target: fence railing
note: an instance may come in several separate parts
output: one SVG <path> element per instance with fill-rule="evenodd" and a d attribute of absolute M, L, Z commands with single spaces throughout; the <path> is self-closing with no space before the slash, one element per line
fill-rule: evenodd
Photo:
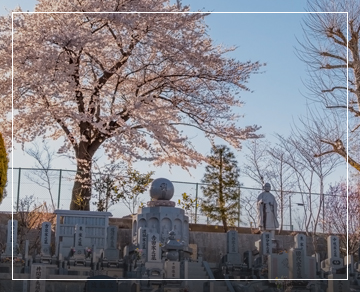
<path fill-rule="evenodd" d="M 23 208 L 30 208 L 25 204 L 41 204 L 45 202 L 48 206 L 52 206 L 56 209 L 68 209 L 71 201 L 72 188 L 74 183 L 76 171 L 72 170 L 56 169 L 14 168 L 8 170 L 8 183 L 6 189 L 7 195 L 0 206 L 0 211 L 24 211 Z M 201 188 L 204 184 L 200 183 L 177 181 L 172 181 L 175 188 L 175 193 L 173 199 L 177 204 L 179 199 L 182 200 L 182 194 L 185 193 L 197 202 L 187 213 L 191 223 L 206 224 L 214 224 L 201 211 L 199 204 L 204 196 Z M 296 202 L 296 198 L 300 199 L 301 193 L 296 191 L 288 192 L 284 199 L 282 225 L 284 230 L 302 230 L 302 224 L 306 211 L 306 204 Z M 258 195 L 263 189 L 241 186 L 238 191 L 240 192 L 239 205 L 240 214 L 235 226 L 251 227 L 256 228 L 256 203 Z M 116 217 L 123 217 L 132 213 L 126 208 L 124 203 L 120 202 L 107 209 Z M 319 194 L 314 194 L 310 199 L 315 213 L 320 207 L 320 198 Z M 96 193 L 90 202 L 90 210 L 96 210 L 96 206 L 92 203 L 96 201 Z M 149 195 L 146 193 L 141 196 L 141 200 L 145 203 L 149 200 Z M 272 193 L 276 196 L 277 192 L 275 189 Z M 215 224 L 222 225 L 221 221 Z"/>

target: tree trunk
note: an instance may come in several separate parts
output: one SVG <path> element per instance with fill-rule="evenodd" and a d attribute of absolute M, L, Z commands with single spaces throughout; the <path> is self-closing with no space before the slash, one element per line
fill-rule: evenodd
<path fill-rule="evenodd" d="M 83 158 L 80 161 L 78 157 L 77 170 L 75 180 L 72 192 L 72 198 L 70 206 L 70 210 L 83 210 L 90 211 L 90 206 L 89 204 L 91 196 L 91 171 L 92 161 L 91 159 L 87 160 Z"/>

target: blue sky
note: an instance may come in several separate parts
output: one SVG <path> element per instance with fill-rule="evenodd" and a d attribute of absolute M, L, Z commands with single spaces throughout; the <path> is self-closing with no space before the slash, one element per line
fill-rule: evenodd
<path fill-rule="evenodd" d="M 253 92 L 249 93 L 244 91 L 241 95 L 245 105 L 240 112 L 246 116 L 240 122 L 241 126 L 257 124 L 263 127 L 258 133 L 264 134 L 267 139 L 273 140 L 274 133 L 289 135 L 290 125 L 300 115 L 305 114 L 306 106 L 306 100 L 303 95 L 307 92 L 302 82 L 306 77 L 306 66 L 295 56 L 296 38 L 302 39 L 301 21 L 307 14 L 291 12 L 305 12 L 306 1 L 302 0 L 293 1 L 283 0 L 272 1 L 248 0 L 206 1 L 184 0 L 182 4 L 190 4 L 192 12 L 198 10 L 214 12 L 290 12 L 284 13 L 213 13 L 205 19 L 209 27 L 209 34 L 217 44 L 223 44 L 227 46 L 236 46 L 237 50 L 230 55 L 242 61 L 259 61 L 268 65 L 262 68 L 263 73 L 251 77 L 248 86 Z M 134 165 L 141 171 L 156 170 L 155 177 L 166 177 L 172 180 L 181 181 L 200 182 L 204 172 L 204 166 L 200 166 L 189 173 L 178 167 L 173 167 L 170 173 L 168 166 L 155 168 L 144 163 L 138 163 Z M 30 167 L 35 163 L 18 149 L 14 152 L 13 167 Z M 210 144 L 204 142 L 200 134 L 193 132 L 188 132 L 195 144 L 201 152 L 206 154 L 210 152 Z M 32 0 L 17 1 L 22 9 L 32 11 L 36 1 Z M 58 160 L 56 168 L 74 169 L 75 165 L 67 160 Z M 2 6 L 12 9 L 16 6 L 15 2 L 7 0 L 2 2 Z M 243 163 L 242 152 L 236 152 L 240 168 Z M 245 180 L 245 185 L 254 186 L 251 182 Z M 6 14 L 5 10 L 1 7 L 0 14 Z"/>

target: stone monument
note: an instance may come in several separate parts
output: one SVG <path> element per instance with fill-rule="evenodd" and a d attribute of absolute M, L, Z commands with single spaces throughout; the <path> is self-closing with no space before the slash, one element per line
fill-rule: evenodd
<path fill-rule="evenodd" d="M 170 201 L 174 194 L 174 186 L 170 181 L 164 178 L 158 178 L 153 181 L 150 188 L 150 196 L 151 200 L 147 203 L 147 206 L 139 209 L 137 214 L 133 216 L 132 231 L 133 246 L 129 247 L 130 253 L 132 248 L 136 261 L 136 270 L 140 270 L 139 263 L 143 266 L 149 278 L 164 278 L 176 279 L 182 277 L 183 273 L 180 268 L 180 264 L 189 253 L 190 255 L 192 251 L 189 247 L 189 221 L 183 209 L 175 207 L 175 202 Z M 141 255 L 138 253 L 141 249 Z"/>

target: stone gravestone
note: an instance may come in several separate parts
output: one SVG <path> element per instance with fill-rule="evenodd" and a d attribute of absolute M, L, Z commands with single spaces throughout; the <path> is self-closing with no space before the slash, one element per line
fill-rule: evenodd
<path fill-rule="evenodd" d="M 70 260 L 70 264 L 79 265 L 86 265 L 85 256 L 85 248 L 84 244 L 85 232 L 85 226 L 81 224 L 76 224 L 75 227 L 75 238 L 73 254 Z"/>
<path fill-rule="evenodd" d="M 12 255 L 17 256 L 17 239 L 18 221 L 16 220 L 9 220 L 7 226 L 7 236 L 6 247 L 4 257 L 11 257 Z M 13 245 L 13 250 L 12 248 Z"/>
<path fill-rule="evenodd" d="M 180 277 L 180 262 L 172 261 L 166 261 L 165 264 L 165 268 L 166 278 L 169 279 L 179 279 Z"/>
<path fill-rule="evenodd" d="M 235 230 L 231 230 L 227 232 L 227 253 L 235 254 L 239 252 L 238 249 L 238 234 Z"/>
<path fill-rule="evenodd" d="M 112 280 L 110 279 L 115 279 L 105 275 L 97 275 L 99 276 L 90 277 L 87 279 L 91 279 L 86 282 L 85 287 L 85 292 L 118 292 L 118 285 L 116 281 L 117 280 Z"/>
<path fill-rule="evenodd" d="M 259 251 L 261 255 L 267 255 L 272 254 L 272 243 L 271 234 L 268 232 L 263 232 L 261 235 L 261 239 L 255 242 L 255 245 Z"/>
<path fill-rule="evenodd" d="M 148 239 L 148 253 L 147 260 L 150 262 L 161 262 L 161 254 L 160 243 L 159 234 L 154 233 L 150 233 Z"/>
<path fill-rule="evenodd" d="M 303 234 L 296 234 L 294 238 L 295 246 L 295 248 L 300 249 L 302 249 L 304 252 L 305 257 L 307 255 L 306 236 Z"/>
<path fill-rule="evenodd" d="M 239 252 L 239 248 L 238 235 L 237 231 L 233 230 L 231 230 L 227 232 L 227 257 L 226 262 L 231 262 L 231 264 L 238 265 L 242 264 L 241 262 L 241 258 Z"/>
<path fill-rule="evenodd" d="M 288 255 L 289 259 L 289 278 L 292 279 L 305 279 L 305 265 L 304 261 L 305 257 L 304 254 L 304 250 L 301 248 L 291 248 Z"/>
<path fill-rule="evenodd" d="M 108 226 L 107 229 L 107 247 L 104 251 L 104 255 L 106 259 L 106 263 L 110 266 L 117 266 L 119 258 L 119 250 L 117 247 L 117 227 L 115 226 Z"/>
<path fill-rule="evenodd" d="M 162 251 L 160 247 L 160 237 L 158 233 L 149 233 L 147 238 L 148 242 L 147 251 L 147 262 L 145 262 L 145 268 L 150 271 L 149 272 L 149 278 L 158 279 L 159 279 L 163 278 L 164 270 L 164 264 L 161 259 L 162 255 Z"/>
<path fill-rule="evenodd" d="M 280 254 L 273 254 L 269 255 L 268 260 L 268 278 L 271 279 L 279 278 L 283 277 L 284 278 L 288 278 L 289 272 L 289 264 L 288 255 L 287 253 L 284 253 Z"/>
<path fill-rule="evenodd" d="M 327 239 L 327 244 L 328 258 L 321 262 L 321 266 L 324 271 L 332 273 L 336 274 L 335 273 L 336 270 L 343 267 L 343 260 L 340 256 L 339 238 L 336 236 L 329 236 Z"/>
<path fill-rule="evenodd" d="M 51 252 L 50 254 L 51 248 L 51 223 L 49 222 L 44 222 L 42 223 L 41 234 L 41 262 L 44 263 L 51 263 Z"/>
<path fill-rule="evenodd" d="M 306 242 L 307 244 L 307 239 L 306 235 L 302 234 L 297 234 L 294 239 L 295 243 L 295 249 L 301 249 L 303 252 L 303 257 L 304 271 L 303 278 L 310 279 L 315 279 L 316 277 L 316 261 L 315 257 L 311 257 L 307 256 L 307 247 Z"/>
<path fill-rule="evenodd" d="M 30 281 L 30 292 L 45 292 L 45 280 L 43 279 L 46 279 L 46 266 L 42 264 L 32 264 L 31 269 L 31 279 L 37 279 L 34 281 L 35 280 Z"/>
<path fill-rule="evenodd" d="M 327 292 L 346 292 L 351 291 L 349 285 L 350 287 L 349 282 L 351 281 L 343 280 L 335 280 L 338 279 L 346 279 L 346 275 L 345 275 L 332 274 L 328 276 L 328 279 L 327 284 L 328 282 Z"/>

